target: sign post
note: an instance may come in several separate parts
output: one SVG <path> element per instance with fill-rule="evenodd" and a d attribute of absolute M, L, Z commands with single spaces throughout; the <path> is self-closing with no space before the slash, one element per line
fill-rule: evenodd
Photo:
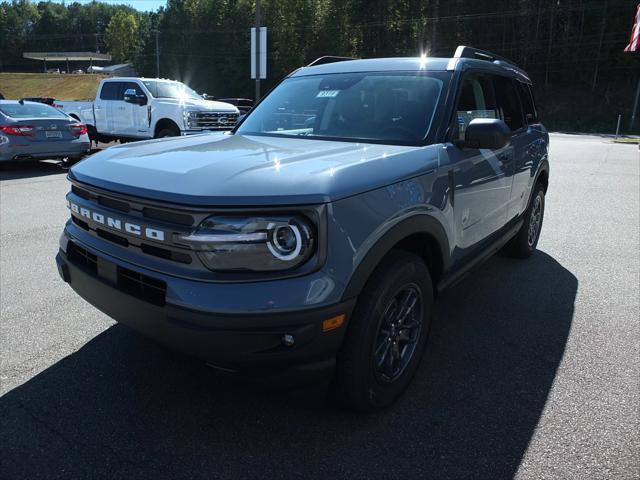
<path fill-rule="evenodd" d="M 256 36 L 256 29 L 251 27 L 251 78 L 256 80 L 255 104 L 260 98 L 260 79 L 266 79 L 267 62 L 266 64 L 267 27 L 260 27 L 259 30 L 260 34 Z"/>

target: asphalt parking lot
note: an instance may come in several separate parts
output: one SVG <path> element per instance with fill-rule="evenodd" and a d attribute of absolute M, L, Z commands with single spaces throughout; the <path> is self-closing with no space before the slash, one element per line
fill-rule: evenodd
<path fill-rule="evenodd" d="M 552 135 L 551 183 L 539 251 L 527 262 L 495 257 L 444 295 L 439 301 L 426 356 L 410 389 L 391 410 L 365 417 L 323 406 L 321 389 L 283 393 L 227 378 L 189 358 L 170 352 L 118 325 L 79 298 L 58 277 L 54 261 L 59 233 L 68 215 L 63 197 L 68 188 L 63 171 L 54 163 L 0 171 L 0 338 L 0 478 L 43 478 L 380 478 L 487 479 L 515 477 L 531 479 L 640 478 L 640 336 L 639 279 L 640 265 L 640 155 L 637 145 L 616 145 L 603 138 L 572 135 Z"/>

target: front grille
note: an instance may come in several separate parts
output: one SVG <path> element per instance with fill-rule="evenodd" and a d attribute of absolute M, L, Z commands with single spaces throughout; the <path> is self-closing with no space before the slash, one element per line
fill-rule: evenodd
<path fill-rule="evenodd" d="M 144 217 L 155 220 L 177 224 L 187 226 L 193 226 L 194 220 L 191 215 L 157 209 L 158 208 L 145 207 L 142 211 Z"/>
<path fill-rule="evenodd" d="M 74 224 L 93 236 L 140 254 L 186 265 L 193 265 L 195 253 L 183 245 L 173 243 L 173 237 L 187 233 L 205 218 L 207 213 L 195 214 L 172 208 L 165 208 L 158 205 L 147 205 L 126 197 L 117 197 L 111 193 L 72 184 L 72 193 L 86 201 L 84 205 L 71 199 L 70 203 L 79 203 L 79 208 L 86 207 L 89 211 L 98 213 L 103 220 L 98 220 L 86 211 L 71 210 L 71 219 Z M 129 222 L 154 229 L 159 229 L 164 232 L 164 240 L 157 241 L 144 235 L 127 233 L 122 226 Z M 104 221 L 109 217 L 120 222 L 117 227 Z"/>
<path fill-rule="evenodd" d="M 91 200 L 92 196 L 90 192 L 75 185 L 72 185 L 72 192 L 82 198 L 83 198 L 87 200 Z"/>
<path fill-rule="evenodd" d="M 236 125 L 239 115 L 236 113 L 212 112 L 197 112 L 191 116 L 189 120 L 189 127 L 192 128 L 215 129 L 231 129 Z"/>
<path fill-rule="evenodd" d="M 125 213 L 139 213 L 141 217 L 151 220 L 158 220 L 163 222 L 179 224 L 185 226 L 194 226 L 195 220 L 193 216 L 185 213 L 140 205 L 129 201 L 89 190 L 72 184 L 72 192 L 78 196 L 93 203 L 115 210 Z"/>
<path fill-rule="evenodd" d="M 122 246 L 127 247 L 129 246 L 129 242 L 127 238 L 121 236 L 100 228 L 98 228 L 95 230 L 98 236 L 104 239 Z"/>
<path fill-rule="evenodd" d="M 103 206 L 113 209 L 128 213 L 131 209 L 130 205 L 126 202 L 112 199 L 108 197 L 100 196 L 98 199 L 98 203 Z"/>
<path fill-rule="evenodd" d="M 143 253 L 160 258 L 174 261 L 186 264 L 190 264 L 192 261 L 191 256 L 188 254 L 175 251 L 145 243 L 140 243 L 139 246 L 131 244 L 127 238 L 122 236 L 100 228 L 94 230 L 99 237 L 124 247 L 138 247 Z M 79 221 L 74 217 L 74 221 Z"/>
<path fill-rule="evenodd" d="M 139 248 L 146 254 L 169 260 L 186 264 L 190 264 L 192 260 L 191 256 L 188 254 L 170 250 L 158 247 L 150 244 L 142 243 Z"/>
<path fill-rule="evenodd" d="M 89 227 L 88 223 L 87 223 L 72 215 L 72 221 L 81 228 L 85 230 L 90 231 L 90 227 Z"/>

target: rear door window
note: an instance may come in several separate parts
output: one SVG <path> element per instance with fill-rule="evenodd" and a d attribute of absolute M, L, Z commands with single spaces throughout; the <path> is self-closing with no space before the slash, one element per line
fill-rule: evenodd
<path fill-rule="evenodd" d="M 120 100 L 119 95 L 121 82 L 105 82 L 102 87 L 100 94 L 100 99 L 105 100 Z"/>
<path fill-rule="evenodd" d="M 524 117 L 519 97 L 516 91 L 515 81 L 508 77 L 498 76 L 494 76 L 494 87 L 496 98 L 497 106 L 501 116 L 504 121 L 510 128 L 513 131 L 519 130 L 525 126 Z"/>
<path fill-rule="evenodd" d="M 457 120 L 457 138 L 464 139 L 466 129 L 472 120 L 478 118 L 498 118 L 495 97 L 491 80 L 488 76 L 481 74 L 469 74 L 464 77 L 456 110 Z"/>

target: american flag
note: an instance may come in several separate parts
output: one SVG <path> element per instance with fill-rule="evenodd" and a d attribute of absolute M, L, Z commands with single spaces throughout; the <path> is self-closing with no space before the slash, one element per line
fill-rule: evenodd
<path fill-rule="evenodd" d="M 624 50 L 626 52 L 634 52 L 639 50 L 640 44 L 640 4 L 638 4 L 635 20 L 631 33 L 630 42 Z"/>

